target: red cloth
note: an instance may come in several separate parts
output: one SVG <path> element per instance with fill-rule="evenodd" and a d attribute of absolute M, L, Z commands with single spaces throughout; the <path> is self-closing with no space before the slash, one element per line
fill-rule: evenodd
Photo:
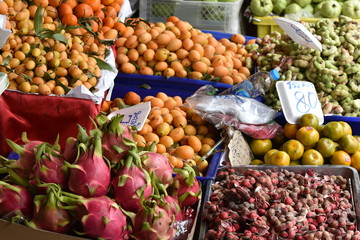
<path fill-rule="evenodd" d="M 96 105 L 93 101 L 86 99 L 72 98 L 56 96 L 47 96 L 28 94 L 6 90 L 0 97 L 0 155 L 7 157 L 11 150 L 6 142 L 7 138 L 21 144 L 21 136 L 22 132 L 27 132 L 27 136 L 29 140 L 41 140 L 53 144 L 58 134 L 60 138 L 59 142 L 62 148 L 65 146 L 66 139 L 71 136 L 76 137 L 78 132 L 77 127 L 77 123 L 89 130 L 94 128 L 90 118 L 96 116 L 100 111 L 100 105 Z"/>

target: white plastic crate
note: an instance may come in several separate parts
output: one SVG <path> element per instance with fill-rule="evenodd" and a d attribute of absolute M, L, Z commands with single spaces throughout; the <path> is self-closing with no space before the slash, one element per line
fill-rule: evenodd
<path fill-rule="evenodd" d="M 170 0 L 141 0 L 139 8 L 139 16 L 153 23 L 160 22 L 165 22 L 168 16 L 178 16 L 182 20 L 187 21 L 196 28 L 200 29 L 224 32 L 227 33 L 239 33 L 240 31 L 239 13 L 243 0 L 238 0 L 235 2 L 218 2 L 196 1 Z"/>

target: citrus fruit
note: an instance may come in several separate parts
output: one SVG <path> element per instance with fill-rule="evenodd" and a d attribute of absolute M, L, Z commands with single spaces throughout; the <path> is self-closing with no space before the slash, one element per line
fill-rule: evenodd
<path fill-rule="evenodd" d="M 264 163 L 264 161 L 257 159 L 253 159 L 250 163 L 250 165 L 263 165 Z"/>
<path fill-rule="evenodd" d="M 352 129 L 350 125 L 346 122 L 342 121 L 339 121 L 339 123 L 343 126 L 344 130 L 344 134 L 346 135 L 347 134 L 352 135 Z"/>
<path fill-rule="evenodd" d="M 262 156 L 268 151 L 272 148 L 272 141 L 269 139 L 252 139 L 249 145 L 252 151 L 255 156 Z"/>
<path fill-rule="evenodd" d="M 356 170 L 360 171 L 360 151 L 355 152 L 353 155 L 352 153 L 351 160 L 351 166 L 355 168 Z"/>
<path fill-rule="evenodd" d="M 304 152 L 304 148 L 303 144 L 299 141 L 294 139 L 290 139 L 292 140 L 289 140 L 282 145 L 280 149 L 283 151 L 287 152 L 290 157 L 291 162 L 292 161 L 295 161 L 301 158 Z"/>
<path fill-rule="evenodd" d="M 334 121 L 327 123 L 324 127 L 322 132 L 323 136 L 329 138 L 334 141 L 336 141 L 340 139 L 344 134 L 344 128 L 342 124 L 338 122 Z"/>
<path fill-rule="evenodd" d="M 296 137 L 296 133 L 299 127 L 298 125 L 289 123 L 286 123 L 284 126 L 284 134 L 287 138 L 292 139 L 294 139 Z"/>
<path fill-rule="evenodd" d="M 273 165 L 284 166 L 288 166 L 290 163 L 290 156 L 284 151 L 275 151 L 270 157 L 270 164 Z"/>
<path fill-rule="evenodd" d="M 315 149 L 321 153 L 324 158 L 326 158 L 332 156 L 337 149 L 338 145 L 337 143 L 333 141 L 329 138 L 320 138 L 315 147 Z"/>
<path fill-rule="evenodd" d="M 303 165 L 323 165 L 324 163 L 324 159 L 320 152 L 314 149 L 309 149 L 305 151 L 302 157 L 301 161 Z"/>
<path fill-rule="evenodd" d="M 342 150 L 337 150 L 332 156 L 330 160 L 330 163 L 333 165 L 343 165 L 350 166 L 351 164 L 351 158 L 349 154 Z"/>
<path fill-rule="evenodd" d="M 296 133 L 296 139 L 300 141 L 304 146 L 309 146 L 315 144 L 316 144 L 319 139 L 320 136 L 318 132 L 314 127 L 306 126 L 305 127 L 301 127 Z"/>
<path fill-rule="evenodd" d="M 285 136 L 283 131 L 279 131 L 274 138 L 271 139 L 273 147 L 276 148 L 278 148 L 284 144 L 287 139 L 286 136 Z"/>
<path fill-rule="evenodd" d="M 340 138 L 338 142 L 339 144 L 340 149 L 345 151 L 350 154 L 352 154 L 356 152 L 358 150 L 359 146 L 359 141 L 352 135 L 347 134 L 347 135 L 344 136 Z"/>
<path fill-rule="evenodd" d="M 319 121 L 318 117 L 315 114 L 309 113 L 302 115 L 300 119 L 299 118 L 299 123 L 300 127 L 309 126 L 313 127 L 313 128 L 317 129 L 319 125 Z"/>
<path fill-rule="evenodd" d="M 292 166 L 297 165 L 301 165 L 301 161 L 290 161 L 290 164 L 288 165 Z"/>
<path fill-rule="evenodd" d="M 267 151 L 264 156 L 264 160 L 265 164 L 271 165 L 269 164 L 271 164 L 270 161 L 270 156 L 274 153 L 278 151 L 277 149 L 272 149 L 268 151 Z"/>

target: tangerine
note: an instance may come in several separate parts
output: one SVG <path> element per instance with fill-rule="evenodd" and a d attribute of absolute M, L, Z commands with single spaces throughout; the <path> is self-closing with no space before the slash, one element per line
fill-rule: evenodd
<path fill-rule="evenodd" d="M 358 150 L 359 146 L 359 141 L 352 135 L 347 134 L 339 139 L 338 141 L 340 149 L 345 151 L 350 154 L 352 154 L 356 152 Z"/>
<path fill-rule="evenodd" d="M 303 144 L 299 141 L 294 139 L 290 139 L 292 140 L 289 140 L 282 145 L 280 149 L 288 153 L 290 157 L 290 160 L 293 161 L 299 160 L 302 156 L 304 152 L 304 148 Z"/>
<path fill-rule="evenodd" d="M 271 153 L 270 160 L 270 164 L 273 165 L 284 166 L 288 166 L 290 163 L 290 156 L 284 151 L 277 151 L 272 154 Z"/>
<path fill-rule="evenodd" d="M 314 127 L 308 126 L 304 126 L 297 130 L 296 135 L 296 139 L 300 141 L 304 146 L 310 146 L 316 144 L 319 139 L 320 136 L 318 132 Z"/>
<path fill-rule="evenodd" d="M 324 158 L 330 157 L 334 154 L 337 149 L 338 145 L 337 143 L 328 138 L 320 138 L 315 147 L 315 149 L 321 153 Z"/>
<path fill-rule="evenodd" d="M 309 149 L 305 151 L 301 159 L 302 164 L 305 165 L 323 165 L 324 163 L 324 159 L 320 152 L 314 149 Z"/>
<path fill-rule="evenodd" d="M 344 132 L 344 128 L 342 124 L 336 121 L 332 121 L 328 123 L 327 123 L 324 127 L 322 131 L 324 137 L 327 137 L 334 141 L 338 141 L 341 137 L 345 135 Z"/>
<path fill-rule="evenodd" d="M 351 156 L 349 154 L 342 150 L 337 150 L 332 156 L 330 160 L 330 163 L 333 165 L 343 165 L 350 166 L 351 164 Z"/>
<path fill-rule="evenodd" d="M 360 151 L 359 151 L 355 152 L 355 153 L 351 155 L 351 166 L 355 168 L 356 170 L 360 171 Z"/>
<path fill-rule="evenodd" d="M 249 145 L 250 147 L 250 148 L 255 156 L 262 156 L 266 154 L 272 147 L 272 143 L 270 139 L 252 139 Z"/>
<path fill-rule="evenodd" d="M 284 134 L 287 138 L 291 139 L 295 139 L 296 137 L 296 133 L 299 128 L 299 126 L 295 124 L 287 123 L 284 126 Z"/>

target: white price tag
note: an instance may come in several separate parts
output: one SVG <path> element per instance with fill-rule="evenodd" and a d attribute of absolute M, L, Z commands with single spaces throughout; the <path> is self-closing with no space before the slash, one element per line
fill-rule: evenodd
<path fill-rule="evenodd" d="M 124 115 L 123 119 L 122 119 L 121 123 L 125 125 L 130 126 L 136 127 L 136 128 L 139 132 L 142 128 L 145 122 L 146 121 L 151 109 L 151 105 L 150 102 L 143 102 L 145 103 L 137 104 L 137 105 L 115 111 L 106 116 L 110 119 L 114 116 L 118 114 Z"/>
<path fill-rule="evenodd" d="M 302 115 L 309 113 L 315 114 L 319 120 L 319 124 L 322 124 L 324 122 L 324 118 L 320 102 L 318 98 L 316 90 L 314 84 L 310 82 L 304 81 L 276 81 L 276 87 L 282 107 L 283 112 L 286 119 L 288 123 L 296 124 Z"/>
<path fill-rule="evenodd" d="M 9 81 L 7 76 L 8 75 L 2 72 L 0 72 L 0 96 L 3 93 L 8 86 L 9 85 Z"/>
<path fill-rule="evenodd" d="M 6 28 L 6 16 L 0 14 L 0 48 L 2 48 L 5 43 L 7 40 L 7 39 L 11 33 L 11 30 L 7 29 Z"/>
<path fill-rule="evenodd" d="M 299 44 L 320 51 L 322 51 L 322 45 L 316 38 L 313 34 L 308 31 L 304 25 L 298 22 L 282 17 L 278 17 L 280 18 L 274 18 L 274 20 L 284 31 L 290 38 Z"/>
<path fill-rule="evenodd" d="M 248 144 L 244 138 L 241 132 L 242 131 L 236 130 L 233 136 L 228 145 L 229 151 L 229 159 L 232 167 L 233 166 L 249 165 L 253 158 L 253 155 L 251 150 Z"/>

